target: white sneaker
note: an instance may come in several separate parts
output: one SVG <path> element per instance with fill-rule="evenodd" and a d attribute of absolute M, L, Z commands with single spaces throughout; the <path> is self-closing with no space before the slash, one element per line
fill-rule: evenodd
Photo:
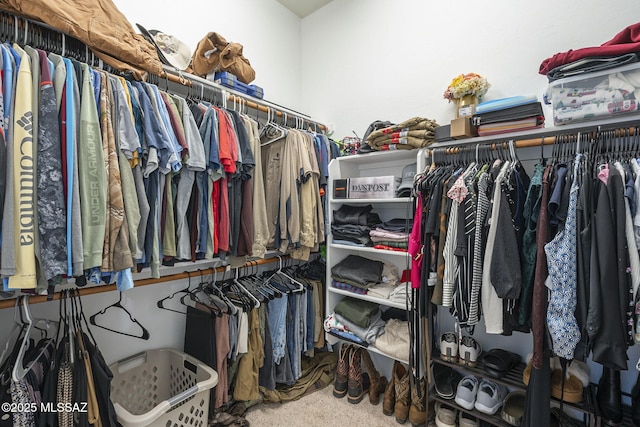
<path fill-rule="evenodd" d="M 507 392 L 507 390 L 505 386 L 497 384 L 488 380 L 482 380 L 479 386 L 476 398 L 475 409 L 483 413 L 492 415 L 495 414 L 502 405 Z"/>
<path fill-rule="evenodd" d="M 481 347 L 479 343 L 473 338 L 468 336 L 463 336 L 460 342 L 458 351 L 459 357 L 458 361 L 461 364 L 469 366 L 475 366 L 477 362 L 478 357 L 481 352 Z"/>
<path fill-rule="evenodd" d="M 472 410 L 474 407 L 479 386 L 479 380 L 474 376 L 466 376 L 458 384 L 455 398 L 455 402 L 462 407 L 468 410 Z"/>
<path fill-rule="evenodd" d="M 440 357 L 444 360 L 451 362 L 456 362 L 458 358 L 458 347 L 457 336 L 453 333 L 449 332 L 443 334 L 441 338 L 440 347 Z"/>

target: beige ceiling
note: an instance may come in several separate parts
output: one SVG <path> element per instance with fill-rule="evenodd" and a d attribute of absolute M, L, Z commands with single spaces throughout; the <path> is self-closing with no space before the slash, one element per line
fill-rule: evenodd
<path fill-rule="evenodd" d="M 311 14 L 325 5 L 331 2 L 333 0 L 276 0 L 301 18 L 303 18 Z"/>

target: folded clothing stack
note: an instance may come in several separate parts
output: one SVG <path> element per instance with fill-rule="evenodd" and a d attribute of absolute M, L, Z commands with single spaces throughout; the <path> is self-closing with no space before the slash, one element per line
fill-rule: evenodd
<path fill-rule="evenodd" d="M 412 221 L 408 221 L 405 219 L 400 218 L 396 219 L 393 219 L 384 223 L 370 231 L 370 237 L 375 249 L 379 249 L 407 251 L 408 247 L 408 240 L 412 225 Z"/>
<path fill-rule="evenodd" d="M 390 319 L 386 324 L 382 335 L 378 336 L 375 342 L 377 349 L 394 358 L 402 360 L 406 360 L 410 354 L 409 337 L 409 329 L 408 322 L 395 319 Z"/>
<path fill-rule="evenodd" d="M 351 341 L 358 342 L 358 339 L 368 344 L 375 344 L 377 337 L 384 332 L 385 322 L 381 317 L 381 313 L 379 309 L 372 317 L 369 326 L 364 328 L 335 312 L 331 314 L 325 319 L 324 325 L 326 332 L 339 332 L 343 333 L 342 337 L 348 336 L 346 334 L 356 335 L 354 336 L 358 338 L 349 337 Z"/>
<path fill-rule="evenodd" d="M 403 282 L 396 286 L 393 290 L 388 297 L 389 300 L 394 303 L 403 304 L 407 302 L 412 306 L 412 300 L 411 285 L 407 282 Z"/>
<path fill-rule="evenodd" d="M 382 313 L 378 305 L 370 302 L 349 298 L 344 298 L 334 307 L 334 312 L 325 319 L 324 325 L 325 331 L 359 344 L 374 344 L 378 336 L 383 333 L 385 326 L 385 322 L 382 318 Z"/>
<path fill-rule="evenodd" d="M 383 262 L 373 260 L 356 255 L 348 255 L 347 257 L 332 267 L 331 271 L 332 277 L 336 282 L 340 282 L 366 289 L 371 286 L 382 281 L 382 275 L 384 266 Z"/>
<path fill-rule="evenodd" d="M 377 213 L 372 212 L 373 207 L 371 205 L 359 206 L 343 205 L 337 210 L 333 211 L 332 233 L 333 237 L 333 243 L 348 244 L 362 246 L 371 246 L 372 244 L 369 234 L 371 229 L 382 223 Z"/>
<path fill-rule="evenodd" d="M 367 138 L 365 142 L 375 150 L 410 149 L 422 148 L 427 146 L 434 142 L 435 134 L 435 128 L 438 126 L 435 120 L 418 117 L 414 117 L 399 124 L 374 131 Z"/>
<path fill-rule="evenodd" d="M 356 255 L 350 255 L 334 266 L 331 271 L 332 277 L 332 281 L 331 285 L 336 288 L 350 291 L 359 294 L 367 294 L 369 290 L 376 288 L 382 293 L 390 294 L 399 281 L 399 274 L 398 267 L 390 263 L 372 260 Z M 386 296 L 379 296 L 385 299 Z"/>

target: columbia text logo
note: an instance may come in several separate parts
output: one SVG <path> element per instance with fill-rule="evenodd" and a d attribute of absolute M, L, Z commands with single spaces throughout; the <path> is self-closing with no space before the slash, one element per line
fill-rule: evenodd
<path fill-rule="evenodd" d="M 19 146 L 20 159 L 19 168 L 20 172 L 19 181 L 19 226 L 20 246 L 26 246 L 33 245 L 34 221 L 34 182 L 33 141 L 32 134 L 33 128 L 31 112 L 27 112 L 16 122 L 28 135 L 21 140 Z"/>

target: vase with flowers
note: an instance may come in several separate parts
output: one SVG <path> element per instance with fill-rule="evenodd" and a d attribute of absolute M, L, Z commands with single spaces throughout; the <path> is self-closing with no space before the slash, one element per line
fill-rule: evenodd
<path fill-rule="evenodd" d="M 457 104 L 456 111 L 456 118 L 473 115 L 475 107 L 478 103 L 480 98 L 487 93 L 490 86 L 487 79 L 476 73 L 470 73 L 466 74 L 462 74 L 454 78 L 444 93 L 444 98 L 450 102 L 455 100 Z"/>

